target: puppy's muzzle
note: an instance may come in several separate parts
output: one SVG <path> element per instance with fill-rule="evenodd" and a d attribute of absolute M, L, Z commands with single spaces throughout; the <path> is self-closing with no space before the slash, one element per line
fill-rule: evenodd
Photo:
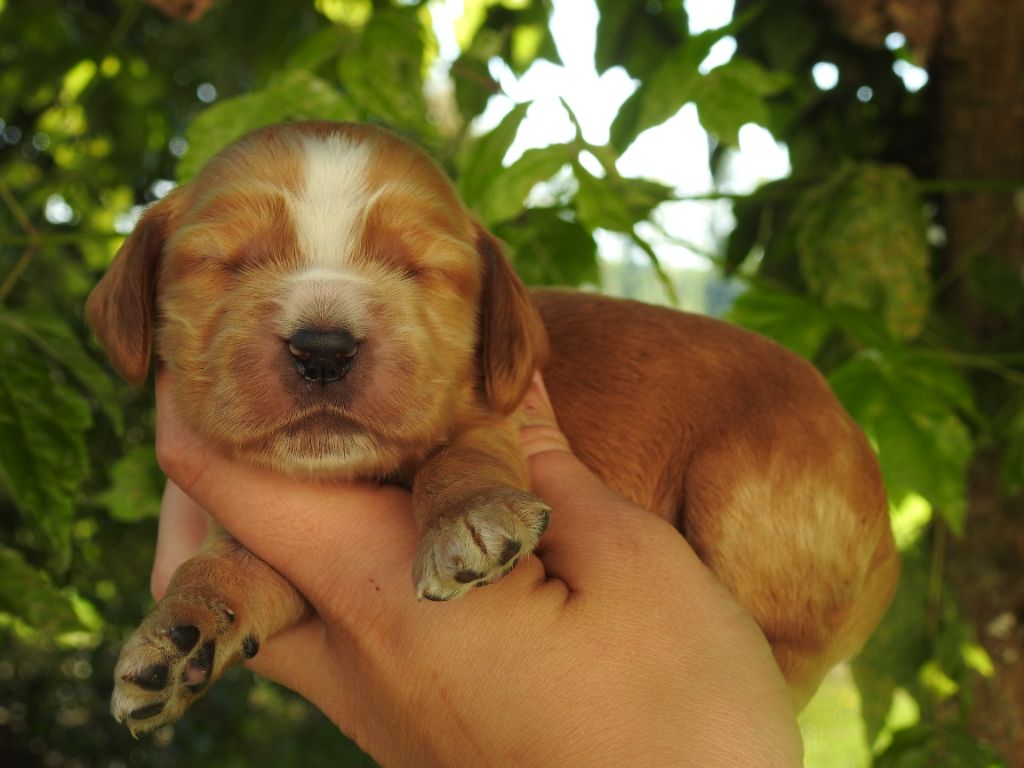
<path fill-rule="evenodd" d="M 324 330 L 320 329 L 304 328 L 297 331 L 288 341 L 288 350 L 294 361 L 297 370 L 306 380 L 324 385 L 341 379 L 347 374 L 358 351 L 358 342 L 351 333 L 343 329 Z"/>

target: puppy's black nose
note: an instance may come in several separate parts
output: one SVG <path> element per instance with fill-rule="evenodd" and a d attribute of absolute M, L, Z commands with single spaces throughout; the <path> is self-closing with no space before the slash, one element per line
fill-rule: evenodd
<path fill-rule="evenodd" d="M 342 329 L 327 330 L 304 328 L 297 331 L 288 341 L 288 350 L 294 359 L 297 370 L 305 379 L 325 385 L 342 378 L 347 374 L 358 347 L 358 343 L 351 333 Z"/>

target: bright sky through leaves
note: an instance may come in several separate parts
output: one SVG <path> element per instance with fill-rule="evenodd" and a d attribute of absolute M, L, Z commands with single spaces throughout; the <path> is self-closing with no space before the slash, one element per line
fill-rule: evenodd
<path fill-rule="evenodd" d="M 515 103 L 534 102 L 507 159 L 512 160 L 528 149 L 572 139 L 573 126 L 560 101 L 564 99 L 579 121 L 586 141 L 599 145 L 608 142 L 610 125 L 624 100 L 633 92 L 636 83 L 618 66 L 598 76 L 593 62 L 598 13 L 592 0 L 555 0 L 551 27 L 564 67 L 538 60 L 520 79 L 504 66 L 491 70 L 507 95 L 494 98 L 482 118 L 482 128 L 493 128 Z M 698 195 L 715 191 L 708 163 L 709 137 L 699 122 L 696 109 L 691 103 L 668 121 L 643 133 L 622 157 L 618 166 L 623 175 L 653 179 L 672 186 L 681 195 Z M 676 202 L 661 205 L 655 218 L 676 243 L 665 240 L 655 245 L 655 251 L 666 264 L 684 267 L 706 267 L 708 262 L 694 251 L 715 252 L 716 234 L 732 227 L 727 204 Z M 789 175 L 788 151 L 763 128 L 749 123 L 739 131 L 739 151 L 732 153 L 722 185 L 729 192 L 749 192 L 765 181 Z M 725 0 L 692 0 L 686 3 L 691 33 L 718 28 L 731 21 L 733 4 Z M 444 0 L 435 7 L 434 18 L 442 57 L 452 61 L 459 52 L 452 25 L 462 12 L 462 0 Z M 726 37 L 714 47 L 700 69 L 705 72 L 728 61 L 735 50 L 735 40 Z M 599 240 L 604 258 L 623 258 L 625 245 L 622 236 L 607 236 Z M 680 245 L 679 241 L 694 245 L 694 250 Z"/>

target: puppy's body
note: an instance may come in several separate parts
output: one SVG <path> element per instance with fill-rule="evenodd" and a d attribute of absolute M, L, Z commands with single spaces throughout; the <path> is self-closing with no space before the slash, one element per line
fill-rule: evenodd
<path fill-rule="evenodd" d="M 886 497 L 875 457 L 859 429 L 845 413 L 819 374 L 805 361 L 763 337 L 705 317 L 590 294 L 543 290 L 532 293 L 548 330 L 553 355 L 543 374 L 561 426 L 579 457 L 619 493 L 675 524 L 698 554 L 753 615 L 763 629 L 788 680 L 798 708 L 805 704 L 829 668 L 858 650 L 887 607 L 899 572 L 888 521 Z"/>
<path fill-rule="evenodd" d="M 153 341 L 160 357 L 176 372 L 177 400 L 193 427 L 240 458 L 291 473 L 393 480 L 410 486 L 423 539 L 413 567 L 416 596 L 445 600 L 501 577 L 534 547 L 547 522 L 547 506 L 530 492 L 511 416 L 537 366 L 542 368 L 561 424 L 578 455 L 620 493 L 676 524 L 704 561 L 754 615 L 770 642 L 800 707 L 832 664 L 858 650 L 891 599 L 898 568 L 877 464 L 863 437 L 810 365 L 761 337 L 706 318 L 586 294 L 525 290 L 494 240 L 469 214 L 437 167 L 410 145 L 378 129 L 347 124 L 301 123 L 260 130 L 221 153 L 196 179 L 149 210 L 89 302 L 90 319 L 119 370 L 132 381 L 144 380 Z M 259 641 L 300 618 L 307 607 L 295 590 L 231 539 L 220 536 L 209 551 L 181 566 L 162 601 L 123 650 L 116 672 L 114 713 L 138 731 L 175 719 L 227 665 L 258 650 Z"/>

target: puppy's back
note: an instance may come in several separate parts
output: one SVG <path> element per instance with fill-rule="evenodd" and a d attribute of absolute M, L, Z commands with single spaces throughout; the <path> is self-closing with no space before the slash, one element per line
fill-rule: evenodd
<path fill-rule="evenodd" d="M 764 337 L 707 317 L 627 300 L 573 291 L 536 289 L 531 293 L 544 321 L 551 342 L 551 360 L 543 373 L 561 424 L 579 456 L 619 492 L 676 523 L 683 488 L 682 475 L 698 450 L 706 448 L 715 435 L 747 433 L 787 418 L 822 417 L 842 423 L 849 421 L 819 373 L 806 361 Z"/>

